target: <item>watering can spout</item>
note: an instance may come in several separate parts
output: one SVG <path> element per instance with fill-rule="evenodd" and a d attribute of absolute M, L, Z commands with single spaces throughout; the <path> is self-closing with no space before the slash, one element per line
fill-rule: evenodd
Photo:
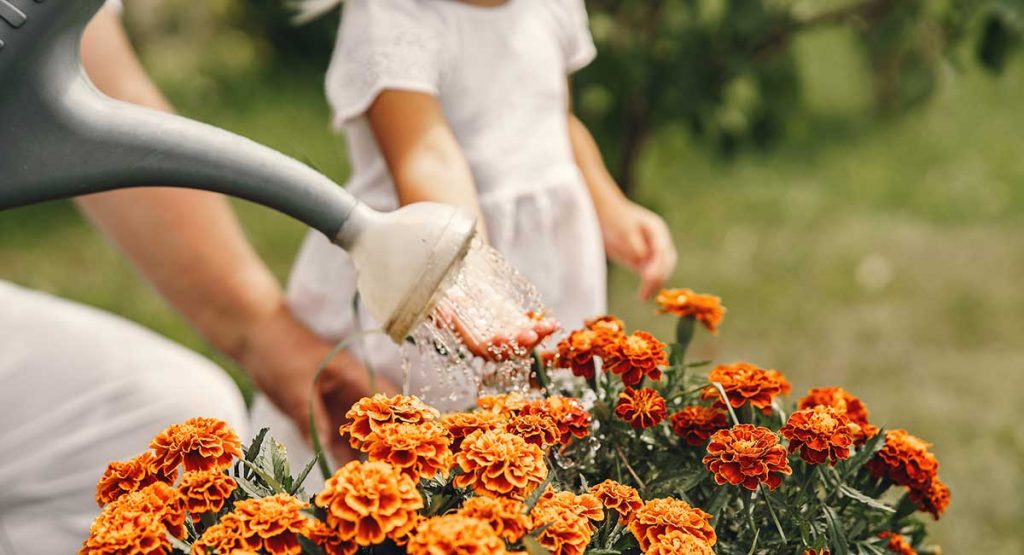
<path fill-rule="evenodd" d="M 79 63 L 79 44 L 84 27 L 102 5 L 104 0 L 0 0 L 0 209 L 130 187 L 167 186 L 208 190 L 256 202 L 287 214 L 321 232 L 352 255 L 360 275 L 359 284 L 368 308 L 396 341 L 401 341 L 428 310 L 436 289 L 467 252 L 476 222 L 452 207 L 436 205 L 412 206 L 384 215 L 367 208 L 324 175 L 291 158 L 229 132 L 176 116 L 108 99 L 89 82 Z"/>

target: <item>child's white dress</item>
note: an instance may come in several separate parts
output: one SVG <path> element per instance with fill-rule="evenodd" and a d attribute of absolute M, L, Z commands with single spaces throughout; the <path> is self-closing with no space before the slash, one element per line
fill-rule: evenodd
<path fill-rule="evenodd" d="M 479 7 L 453 0 L 349 0 L 345 2 L 340 33 L 325 85 L 337 124 L 346 134 L 352 172 L 347 188 L 370 207 L 384 211 L 398 208 L 396 191 L 365 114 L 380 91 L 393 88 L 436 95 L 472 170 L 492 245 L 537 286 L 545 303 L 566 327 L 578 326 L 583 319 L 605 312 L 606 274 L 603 245 L 592 201 L 576 165 L 568 138 L 568 75 L 589 63 L 595 54 L 583 0 L 510 0 L 496 8 Z M 350 259 L 315 231 L 307 237 L 291 274 L 287 297 L 297 316 L 322 335 L 336 341 L 354 330 L 352 307 L 356 278 Z M 403 380 L 399 351 L 383 334 L 367 338 L 365 353 L 378 373 L 398 384 Z M 473 403 L 475 391 L 465 386 L 451 399 L 433 392 L 424 399 L 444 409 L 462 408 Z M 413 368 L 411 393 L 422 393 L 424 386 L 439 381 L 435 368 Z M 360 317 L 365 329 L 379 328 L 364 312 Z M 280 428 L 284 419 L 271 422 Z"/>

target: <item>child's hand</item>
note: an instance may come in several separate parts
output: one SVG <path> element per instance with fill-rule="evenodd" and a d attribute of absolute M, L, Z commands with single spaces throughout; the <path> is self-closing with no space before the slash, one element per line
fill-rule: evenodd
<path fill-rule="evenodd" d="M 466 321 L 458 316 L 466 312 L 442 305 L 435 308 L 435 317 L 440 317 L 440 322 L 451 327 L 471 353 L 482 358 L 493 361 L 501 361 L 518 356 L 515 351 L 529 353 L 541 342 L 561 327 L 556 320 L 537 315 L 520 313 L 518 306 L 508 300 L 496 297 L 489 308 L 494 311 L 486 323 Z M 450 295 L 448 299 L 449 303 L 469 305 L 470 301 Z"/>
<path fill-rule="evenodd" d="M 642 280 L 639 292 L 640 297 L 645 300 L 650 299 L 662 286 L 674 270 L 677 260 L 677 254 L 672 237 L 666 224 L 660 216 L 641 206 L 624 199 L 613 207 L 604 210 L 600 218 L 602 231 L 606 252 L 612 260 L 624 265 L 639 274 Z"/>

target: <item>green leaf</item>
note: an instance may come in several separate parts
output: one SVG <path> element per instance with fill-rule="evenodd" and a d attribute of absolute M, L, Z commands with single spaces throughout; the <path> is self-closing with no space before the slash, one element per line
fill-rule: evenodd
<path fill-rule="evenodd" d="M 260 452 L 264 440 L 269 430 L 269 427 L 264 427 L 259 431 L 250 444 L 249 448 L 246 451 L 245 461 L 255 462 Z"/>
<path fill-rule="evenodd" d="M 866 495 L 858 490 L 846 484 L 842 484 L 839 489 L 840 493 L 865 505 L 889 513 L 896 513 L 895 509 L 888 505 L 878 500 Z"/>
<path fill-rule="evenodd" d="M 238 476 L 234 478 L 240 489 L 241 489 L 251 498 L 261 498 L 270 496 L 275 493 L 271 490 L 261 485 L 255 483 L 241 476 Z"/>
<path fill-rule="evenodd" d="M 880 430 L 877 434 L 866 442 L 845 464 L 845 476 L 848 476 L 857 471 L 865 464 L 880 450 L 884 447 L 884 438 L 885 434 L 884 430 Z"/>
<path fill-rule="evenodd" d="M 833 549 L 836 555 L 849 555 L 849 544 L 845 535 L 840 519 L 833 508 L 827 505 L 822 507 L 823 512 L 827 525 L 827 533 L 830 545 Z"/>
<path fill-rule="evenodd" d="M 242 461 L 246 466 L 255 472 L 260 479 L 269 487 L 272 488 L 273 493 L 286 493 L 285 488 L 267 472 L 263 469 L 248 461 Z"/>
<path fill-rule="evenodd" d="M 529 555 L 551 555 L 550 551 L 540 544 L 536 538 L 532 536 L 524 536 L 522 539 L 523 546 Z"/>
<path fill-rule="evenodd" d="M 286 490 L 291 490 L 292 476 L 286 450 L 281 443 L 272 438 L 269 443 L 270 449 L 270 453 L 273 475 L 277 481 L 283 485 Z"/>
<path fill-rule="evenodd" d="M 315 455 L 313 459 L 311 459 L 295 479 L 289 492 L 290 494 L 295 495 L 301 488 L 312 469 L 316 464 L 319 458 L 319 455 Z"/>

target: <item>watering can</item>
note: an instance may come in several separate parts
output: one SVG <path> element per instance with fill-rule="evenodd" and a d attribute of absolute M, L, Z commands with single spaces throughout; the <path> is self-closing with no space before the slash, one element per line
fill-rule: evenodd
<path fill-rule="evenodd" d="M 208 190 L 252 201 L 284 213 L 321 232 L 351 256 L 358 271 L 357 287 L 367 308 L 394 341 L 401 342 L 431 308 L 436 291 L 467 253 L 475 228 L 475 219 L 452 207 L 430 203 L 416 203 L 386 214 L 371 210 L 325 176 L 291 158 L 232 133 L 184 118 L 127 104 L 105 97 L 90 83 L 81 66 L 79 52 L 83 30 L 105 0 L 0 0 L 0 209 L 118 189 L 154 185 Z"/>

